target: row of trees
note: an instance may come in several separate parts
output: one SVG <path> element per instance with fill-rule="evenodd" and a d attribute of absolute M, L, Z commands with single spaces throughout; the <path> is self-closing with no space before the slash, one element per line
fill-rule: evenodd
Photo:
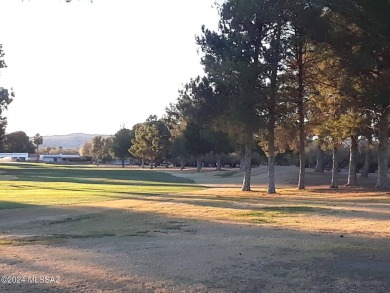
<path fill-rule="evenodd" d="M 122 162 L 122 167 L 124 167 L 125 161 L 131 157 L 129 150 L 132 145 L 132 141 L 135 137 L 135 130 L 129 130 L 123 126 L 116 134 L 112 137 L 95 136 L 92 140 L 83 144 L 79 151 L 79 155 L 87 157 L 91 157 L 97 165 L 102 161 L 110 160 L 113 158 L 119 158 Z"/>
<path fill-rule="evenodd" d="M 338 188 L 338 151 L 343 142 L 350 141 L 350 155 L 348 185 L 357 185 L 356 166 L 358 140 L 363 138 L 370 144 L 377 145 L 378 161 L 378 177 L 376 188 L 388 187 L 388 156 L 390 97 L 390 87 L 388 82 L 390 77 L 390 3 L 386 0 L 370 1 L 358 0 L 336 1 L 295 0 L 291 1 L 243 0 L 227 0 L 219 8 L 220 19 L 218 31 L 211 31 L 204 27 L 197 41 L 203 54 L 201 62 L 204 66 L 205 76 L 192 79 L 181 90 L 177 103 L 169 106 L 166 115 L 159 121 L 148 121 L 134 128 L 136 137 L 129 151 L 135 156 L 154 160 L 157 153 L 166 148 L 163 143 L 150 141 L 152 137 L 168 137 L 158 124 L 162 122 L 169 131 L 171 142 L 170 154 L 182 158 L 189 154 L 199 157 L 211 150 L 217 153 L 230 151 L 219 149 L 217 141 L 229 141 L 234 143 L 220 143 L 224 147 L 232 147 L 242 154 L 242 165 L 245 172 L 242 189 L 250 190 L 252 152 L 256 145 L 260 145 L 268 157 L 269 177 L 268 193 L 275 193 L 274 167 L 276 154 L 287 148 L 298 151 L 300 168 L 298 188 L 305 189 L 305 146 L 311 137 L 318 141 L 320 162 L 322 149 L 330 148 L 333 152 L 332 188 Z"/>
<path fill-rule="evenodd" d="M 186 125 L 185 132 L 196 127 L 199 134 L 206 128 L 223 131 L 239 146 L 243 153 L 245 173 L 242 190 L 250 190 L 251 157 L 255 137 L 268 156 L 269 178 L 268 193 L 275 193 L 274 167 L 275 155 L 285 144 L 298 151 L 300 159 L 299 189 L 305 188 L 305 145 L 309 137 L 316 137 L 323 147 L 327 146 L 333 150 L 332 188 L 337 188 L 337 152 L 343 140 L 351 140 L 349 185 L 356 185 L 356 164 L 357 142 L 361 137 L 378 142 L 378 178 L 376 187 L 387 188 L 390 97 L 389 78 L 390 74 L 390 3 L 386 0 L 370 1 L 358 0 L 336 1 L 312 1 L 306 0 L 284 1 L 258 1 L 228 0 L 219 7 L 220 19 L 218 31 L 211 31 L 204 27 L 202 35 L 196 39 L 203 53 L 202 61 L 206 77 L 192 79 L 182 91 L 177 104 L 173 106 L 179 127 Z"/>
<path fill-rule="evenodd" d="M 139 158 L 138 163 L 143 166 L 147 162 L 152 169 L 154 163 L 172 163 L 183 168 L 188 164 L 194 166 L 194 161 L 200 171 L 200 165 L 217 166 L 217 171 L 221 169 L 222 163 L 231 167 L 236 167 L 242 165 L 242 156 L 239 149 L 235 150 L 232 143 L 226 135 L 216 135 L 206 131 L 202 132 L 202 139 L 193 133 L 193 129 L 188 128 L 183 131 L 181 136 L 173 136 L 178 131 L 172 131 L 167 135 L 169 121 L 166 116 L 158 121 L 156 116 L 151 116 L 145 122 L 135 125 L 131 131 L 123 127 L 112 137 L 105 138 L 98 136 L 83 145 L 80 150 L 81 155 L 94 158 L 95 162 L 109 161 L 115 158 L 121 159 L 123 167 L 125 160 L 130 159 L 134 162 L 134 158 Z M 306 167 L 313 168 L 318 172 L 331 169 L 333 164 L 332 159 L 332 153 L 328 151 L 329 147 L 325 142 L 317 139 L 308 139 L 305 147 Z M 356 169 L 363 177 L 367 177 L 369 172 L 374 172 L 377 168 L 377 148 L 375 144 L 364 139 L 360 139 L 358 145 L 359 150 L 356 162 Z M 295 165 L 300 163 L 296 156 L 296 152 L 288 147 L 289 135 L 281 135 L 277 129 L 276 134 L 279 147 L 275 159 L 277 165 Z M 345 141 L 339 148 L 339 161 L 336 167 L 339 171 L 349 165 L 349 151 L 351 141 Z M 266 156 L 263 150 L 259 146 L 251 152 L 251 166 L 266 165 Z M 149 132 L 153 123 L 160 125 L 162 132 Z M 195 152 L 191 145 L 196 145 Z M 203 153 L 196 151 L 203 149 Z M 137 140 L 135 134 L 137 131 Z M 152 146 L 161 146 L 156 148 Z"/>
<path fill-rule="evenodd" d="M 201 167 L 201 157 L 207 154 L 211 155 L 215 154 L 217 163 L 217 169 L 221 170 L 222 155 L 233 151 L 234 150 L 227 136 L 221 132 L 213 131 L 210 129 L 203 129 L 199 134 L 199 129 L 190 125 L 183 131 L 175 127 L 179 126 L 166 116 L 162 119 L 158 119 L 156 115 L 151 115 L 145 122 L 134 125 L 131 130 L 123 127 L 112 137 L 95 136 L 91 141 L 84 144 L 80 150 L 80 155 L 92 157 L 96 163 L 103 160 L 110 160 L 115 157 L 120 159 L 123 167 L 126 159 L 133 158 L 138 158 L 141 166 L 144 167 L 146 162 L 152 167 L 159 162 L 180 164 L 182 169 L 188 163 L 195 159 L 197 163 L 198 172 Z M 257 160 L 258 165 L 261 160 Z"/>

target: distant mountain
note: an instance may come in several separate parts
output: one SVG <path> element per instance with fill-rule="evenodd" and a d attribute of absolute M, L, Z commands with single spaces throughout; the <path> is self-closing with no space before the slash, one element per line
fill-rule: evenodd
<path fill-rule="evenodd" d="M 43 144 L 39 147 L 41 148 L 54 147 L 60 147 L 60 146 L 66 149 L 71 148 L 79 148 L 85 143 L 89 141 L 94 137 L 99 135 L 103 137 L 109 137 L 109 135 L 93 134 L 77 133 L 73 133 L 75 134 L 61 135 L 43 136 Z"/>

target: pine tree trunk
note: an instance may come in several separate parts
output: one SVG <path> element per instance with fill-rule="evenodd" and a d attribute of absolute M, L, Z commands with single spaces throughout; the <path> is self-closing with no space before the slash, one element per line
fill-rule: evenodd
<path fill-rule="evenodd" d="M 245 167 L 244 156 L 245 158 L 245 147 L 244 145 L 240 145 L 240 171 L 244 171 Z"/>
<path fill-rule="evenodd" d="M 184 159 L 181 159 L 180 162 L 180 170 L 184 170 L 185 168 L 185 163 Z"/>
<path fill-rule="evenodd" d="M 300 163 L 299 170 L 298 189 L 305 189 L 305 165 L 306 161 L 305 154 L 305 139 L 304 118 L 303 100 L 303 96 L 302 95 L 302 100 L 298 103 L 299 121 L 299 165 Z"/>
<path fill-rule="evenodd" d="M 151 159 L 150 164 L 150 169 L 153 169 L 154 165 L 153 167 L 154 161 L 155 160 Z"/>
<path fill-rule="evenodd" d="M 222 169 L 222 159 L 221 155 L 217 155 L 217 159 L 216 166 L 217 164 L 216 169 L 216 171 L 221 171 Z"/>
<path fill-rule="evenodd" d="M 358 145 L 356 136 L 351 136 L 350 155 L 349 164 L 349 168 L 347 186 L 356 186 L 358 185 L 357 180 L 357 174 L 356 169 L 357 165 Z"/>
<path fill-rule="evenodd" d="M 39 160 L 39 146 L 37 143 L 37 157 L 36 161 L 38 164 Z"/>
<path fill-rule="evenodd" d="M 383 112 L 379 120 L 379 135 L 378 140 L 379 138 L 378 151 L 378 175 L 377 182 L 375 187 L 379 189 L 388 188 L 388 158 L 387 158 L 389 135 L 388 130 L 389 132 L 389 122 L 390 106 L 388 106 Z"/>
<path fill-rule="evenodd" d="M 200 172 L 201 168 L 201 156 L 199 155 L 198 154 L 196 158 L 197 160 L 196 164 L 197 168 L 197 172 Z"/>
<path fill-rule="evenodd" d="M 322 173 L 323 173 L 324 161 L 324 152 L 321 147 L 321 142 L 319 139 L 317 149 L 317 156 L 316 161 L 315 172 Z"/>
<path fill-rule="evenodd" d="M 338 187 L 338 148 L 336 145 L 333 147 L 333 151 L 332 168 L 332 175 L 330 188 L 335 189 L 339 188 Z"/>
<path fill-rule="evenodd" d="M 251 165 L 252 149 L 250 144 L 245 144 L 245 151 L 243 159 L 244 175 L 242 189 L 242 191 L 250 191 L 251 189 Z"/>
<path fill-rule="evenodd" d="M 270 153 L 269 151 L 268 164 L 268 180 L 269 178 L 268 187 L 268 191 L 266 191 L 270 194 L 274 194 L 276 193 L 275 182 L 275 158 L 274 151 L 273 149 Z"/>
<path fill-rule="evenodd" d="M 369 172 L 370 161 L 371 155 L 371 151 L 370 147 L 371 143 L 371 140 L 369 140 L 369 141 L 366 152 L 365 156 L 365 160 L 362 172 L 361 173 L 361 177 L 366 178 L 368 178 Z"/>
<path fill-rule="evenodd" d="M 300 159 L 299 174 L 298 185 L 298 189 L 305 189 L 305 161 L 304 146 L 302 151 L 300 148 L 300 153 L 299 157 Z"/>
<path fill-rule="evenodd" d="M 305 165 L 306 161 L 305 154 L 305 127 L 304 122 L 305 118 L 304 111 L 304 75 L 303 52 L 303 43 L 300 41 L 297 52 L 298 74 L 298 104 L 299 126 L 299 157 L 300 165 L 299 172 L 298 189 L 305 189 Z M 299 36 L 299 31 L 298 34 Z"/>
<path fill-rule="evenodd" d="M 268 192 L 270 194 L 276 194 L 275 181 L 275 132 L 276 110 L 276 97 L 278 86 L 277 81 L 277 77 L 280 58 L 280 51 L 281 29 L 282 24 L 280 18 L 277 23 L 273 54 L 273 59 L 271 62 L 271 66 L 270 87 L 271 89 L 268 102 L 269 117 L 268 130 L 268 154 L 269 152 L 268 161 L 268 177 L 269 175 Z"/>
<path fill-rule="evenodd" d="M 141 167 L 144 168 L 145 168 L 145 164 L 143 156 L 141 159 Z"/>

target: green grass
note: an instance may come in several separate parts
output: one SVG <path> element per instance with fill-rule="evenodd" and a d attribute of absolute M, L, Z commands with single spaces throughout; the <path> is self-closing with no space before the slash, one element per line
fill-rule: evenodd
<path fill-rule="evenodd" d="M 190 191 L 202 188 L 194 184 L 192 180 L 176 177 L 170 174 L 158 171 L 126 169 L 118 168 L 100 168 L 93 166 L 65 166 L 61 165 L 21 163 L 19 164 L 4 164 L 0 165 L 0 171 L 4 171 L 6 175 L 12 175 L 17 177 L 17 179 L 4 181 L 0 181 L 0 209 L 8 209 L 25 207 L 33 205 L 58 205 L 110 200 L 151 196 Z"/>
<path fill-rule="evenodd" d="M 263 207 L 258 210 L 242 214 L 244 215 L 242 216 L 255 217 L 272 217 L 285 215 L 300 214 L 310 213 L 321 212 L 325 212 L 330 211 L 330 210 L 323 208 L 319 208 L 308 206 L 272 206 L 268 207 Z"/>
<path fill-rule="evenodd" d="M 291 214 L 308 213 L 313 212 L 311 213 L 325 211 L 330 211 L 329 209 L 313 207 L 309 206 L 279 206 L 277 207 L 265 207 L 261 209 L 265 211 L 276 212 L 280 214 Z"/>

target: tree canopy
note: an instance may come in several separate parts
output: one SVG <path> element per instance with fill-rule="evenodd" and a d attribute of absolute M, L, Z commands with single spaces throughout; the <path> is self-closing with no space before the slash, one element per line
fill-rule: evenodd
<path fill-rule="evenodd" d="M 132 145 L 132 141 L 135 137 L 135 131 L 123 127 L 114 135 L 113 139 L 113 143 L 112 147 L 113 153 L 114 156 L 119 158 L 122 162 L 122 167 L 124 167 L 124 163 L 126 159 L 130 157 L 130 154 L 129 149 L 130 149 Z"/>
<path fill-rule="evenodd" d="M 6 88 L 3 88 L 0 83 L 0 151 L 4 150 L 5 148 L 4 144 L 5 142 L 5 131 L 7 124 L 7 120 L 3 113 L 7 108 L 8 106 L 12 101 L 14 96 L 15 96 L 13 91 Z M 0 44 L 0 69 L 3 68 L 7 67 L 7 66 L 4 60 L 4 50 L 3 52 L 2 44 Z"/>
<path fill-rule="evenodd" d="M 27 153 L 35 153 L 35 147 L 25 132 L 21 131 L 15 131 L 17 132 L 10 133 L 6 135 L 5 140 L 5 150 L 6 152 Z"/>
<path fill-rule="evenodd" d="M 146 122 L 139 124 L 135 129 L 135 137 L 131 140 L 132 144 L 129 151 L 132 155 L 142 160 L 142 166 L 145 159 L 150 161 L 150 168 L 153 168 L 154 163 L 157 158 L 166 158 L 168 154 L 170 139 L 170 133 L 167 127 L 161 120 L 157 120 L 157 117 L 152 115 L 148 118 Z"/>

